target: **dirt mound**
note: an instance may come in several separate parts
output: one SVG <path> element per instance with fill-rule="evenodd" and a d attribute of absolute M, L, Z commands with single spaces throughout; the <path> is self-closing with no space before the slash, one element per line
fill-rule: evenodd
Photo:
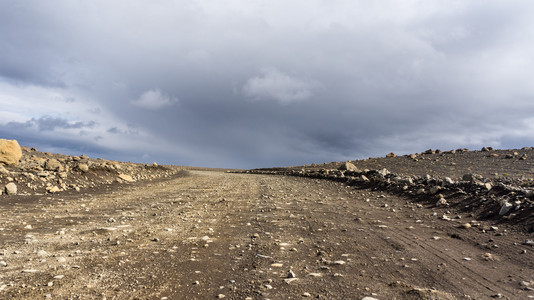
<path fill-rule="evenodd" d="M 105 184 L 132 182 L 149 179 L 153 179 L 178 173 L 182 168 L 175 166 L 160 166 L 156 164 L 140 164 L 89 158 L 85 155 L 77 156 L 70 156 L 37 151 L 35 148 L 22 147 L 22 157 L 17 165 L 0 165 L 0 194 L 6 193 L 13 194 L 13 190 L 17 195 L 36 195 L 48 193 L 54 193 L 71 190 L 78 191 L 82 189 L 93 188 Z"/>
<path fill-rule="evenodd" d="M 443 152 L 439 150 L 428 150 L 422 153 L 406 155 L 401 157 L 388 154 L 386 158 L 372 158 L 347 162 L 335 162 L 295 167 L 281 168 L 258 169 L 247 171 L 251 173 L 274 174 L 318 178 L 339 181 L 356 187 L 388 191 L 394 193 L 404 195 L 414 201 L 439 206 L 444 206 L 470 212 L 479 219 L 494 219 L 499 222 L 515 225 L 528 232 L 534 232 L 534 150 L 530 148 L 511 150 L 494 150 L 490 148 L 484 148 L 480 151 L 469 151 L 462 149 Z M 356 171 L 345 170 L 348 163 L 356 167 Z"/>

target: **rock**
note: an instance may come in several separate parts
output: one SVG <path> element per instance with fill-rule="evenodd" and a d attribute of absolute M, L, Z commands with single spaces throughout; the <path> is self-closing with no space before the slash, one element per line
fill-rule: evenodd
<path fill-rule="evenodd" d="M 422 153 L 425 154 L 435 154 L 435 151 L 431 149 L 429 149 L 424 152 Z"/>
<path fill-rule="evenodd" d="M 294 281 L 298 280 L 298 278 L 285 278 L 284 281 L 285 283 L 289 284 Z"/>
<path fill-rule="evenodd" d="M 45 170 L 50 171 L 59 171 L 61 168 L 62 167 L 60 162 L 56 159 L 48 159 L 45 163 L 44 168 Z"/>
<path fill-rule="evenodd" d="M 291 270 L 289 271 L 288 272 L 287 278 L 296 278 L 296 274 Z"/>
<path fill-rule="evenodd" d="M 396 157 L 396 154 L 393 152 L 389 153 L 385 156 L 388 158 L 392 158 Z"/>
<path fill-rule="evenodd" d="M 7 165 L 18 165 L 19 161 L 22 157 L 22 151 L 20 146 L 16 140 L 12 140 L 0 139 L 0 163 L 3 163 Z"/>
<path fill-rule="evenodd" d="M 360 300 L 377 300 L 379 299 L 372 297 L 370 297 L 366 296 L 368 297 L 364 297 Z"/>
<path fill-rule="evenodd" d="M 6 194 L 9 195 L 16 195 L 17 193 L 17 187 L 15 183 L 11 182 L 11 183 L 6 184 L 5 189 Z"/>
<path fill-rule="evenodd" d="M 469 223 L 465 223 L 461 225 L 460 224 L 460 228 L 468 229 L 472 227 L 473 226 Z"/>
<path fill-rule="evenodd" d="M 504 203 L 503 201 L 501 208 L 499 212 L 499 215 L 502 216 L 508 213 L 513 207 L 514 206 L 510 203 L 505 201 Z"/>
<path fill-rule="evenodd" d="M 10 172 L 2 165 L 0 165 L 0 174 L 3 174 L 8 175 Z"/>
<path fill-rule="evenodd" d="M 47 187 L 46 190 L 50 193 L 56 193 L 60 191 L 60 188 L 57 186 L 49 186 L 51 187 Z"/>
<path fill-rule="evenodd" d="M 349 162 L 345 162 L 337 169 L 340 170 L 344 170 L 348 171 L 359 172 L 359 169 L 353 164 Z"/>
<path fill-rule="evenodd" d="M 443 206 L 448 206 L 448 203 L 445 198 L 441 197 L 436 203 L 436 206 L 440 207 Z"/>
<path fill-rule="evenodd" d="M 417 156 L 417 154 L 411 154 L 408 156 L 412 159 L 415 159 Z"/>
<path fill-rule="evenodd" d="M 465 181 L 470 182 L 474 182 L 475 180 L 476 179 L 480 179 L 478 178 L 479 176 L 475 174 L 465 174 L 462 176 L 462 180 Z"/>
<path fill-rule="evenodd" d="M 378 174 L 379 174 L 384 177 L 390 173 L 386 168 L 382 168 L 384 169 L 377 170 Z"/>
<path fill-rule="evenodd" d="M 452 185 L 455 183 L 450 177 L 445 177 L 442 182 L 443 186 L 447 186 Z"/>
<path fill-rule="evenodd" d="M 438 193 L 441 189 L 441 187 L 439 186 L 432 186 L 429 191 L 431 193 L 429 194 L 434 194 Z"/>
<path fill-rule="evenodd" d="M 123 174 L 119 174 L 119 176 L 118 177 L 123 180 L 129 182 L 133 182 L 134 180 L 131 175 Z"/>
<path fill-rule="evenodd" d="M 83 163 L 79 163 L 77 166 L 77 169 L 84 173 L 89 171 L 89 166 L 87 164 Z"/>

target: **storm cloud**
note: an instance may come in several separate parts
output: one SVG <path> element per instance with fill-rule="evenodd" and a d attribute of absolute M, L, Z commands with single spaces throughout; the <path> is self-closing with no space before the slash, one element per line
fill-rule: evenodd
<path fill-rule="evenodd" d="M 399 153 L 419 152 L 431 148 L 449 149 L 464 147 L 474 149 L 486 146 L 501 148 L 532 146 L 534 139 L 534 57 L 534 4 L 530 1 L 416 1 L 243 1 L 129 1 L 125 2 L 60 0 L 53 3 L 29 1 L 0 1 L 0 134 L 44 151 L 79 152 L 110 159 L 203 166 L 248 168 L 323 162 L 379 156 L 392 151 Z"/>

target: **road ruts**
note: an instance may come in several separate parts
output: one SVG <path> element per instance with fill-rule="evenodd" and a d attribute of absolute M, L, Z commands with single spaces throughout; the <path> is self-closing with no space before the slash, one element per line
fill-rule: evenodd
<path fill-rule="evenodd" d="M 358 190 L 339 183 L 305 178 L 192 171 L 187 176 L 141 184 L 134 184 L 93 194 L 65 196 L 57 195 L 18 205 L 10 212 L 3 211 L 0 217 L 3 229 L 0 233 L 2 259 L 7 265 L 0 276 L 0 299 L 38 299 L 46 296 L 55 299 L 293 299 L 309 298 L 330 299 L 359 299 L 369 296 L 379 299 L 479 299 L 494 297 L 519 299 L 534 295 L 526 284 L 533 280 L 533 257 L 531 249 L 520 244 L 530 235 L 512 231 L 493 233 L 484 232 L 475 227 L 464 229 L 457 227 L 470 220 L 469 216 L 457 214 L 458 219 L 447 221 L 440 218 L 444 211 L 419 205 L 407 199 L 377 191 Z"/>

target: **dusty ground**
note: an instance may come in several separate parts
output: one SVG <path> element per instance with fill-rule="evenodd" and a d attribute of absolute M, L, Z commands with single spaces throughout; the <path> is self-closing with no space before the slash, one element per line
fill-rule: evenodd
<path fill-rule="evenodd" d="M 0 203 L 0 299 L 216 299 L 294 299 L 307 298 L 332 299 L 361 299 L 366 296 L 382 299 L 483 299 L 491 298 L 522 299 L 534 296 L 534 247 L 525 242 L 534 236 L 516 226 L 490 219 L 475 221 L 471 212 L 453 208 L 441 208 L 400 195 L 347 186 L 342 183 L 307 178 L 200 171 L 188 171 L 166 178 L 119 185 L 105 185 L 99 189 L 43 195 L 2 196 Z M 451 220 L 441 219 L 445 213 Z"/>

